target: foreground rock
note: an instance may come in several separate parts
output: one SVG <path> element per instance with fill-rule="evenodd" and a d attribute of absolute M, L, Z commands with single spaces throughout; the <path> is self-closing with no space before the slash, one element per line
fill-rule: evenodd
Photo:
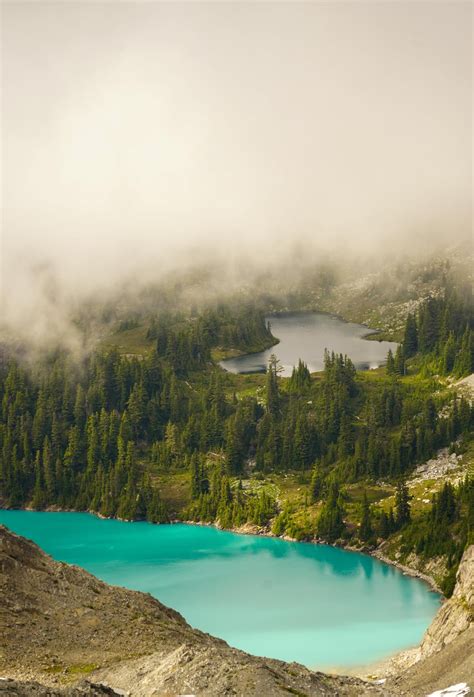
<path fill-rule="evenodd" d="M 103 685 L 86 682 L 77 686 L 62 689 L 58 688 L 47 687 L 36 682 L 24 682 L 8 679 L 0 679 L 0 697 L 122 697 L 119 693 L 108 687 Z"/>
<path fill-rule="evenodd" d="M 390 694 L 379 686 L 366 683 L 356 678 L 329 676 L 311 671 L 300 665 L 254 657 L 231 648 L 224 642 L 191 628 L 179 614 L 145 594 L 107 585 L 81 569 L 54 561 L 34 544 L 0 526 L 0 635 L 1 639 L 0 676 L 14 678 L 23 684 L 0 682 L 0 695 L 72 695 L 129 694 L 133 697 L 157 695 L 234 695 L 268 697 L 291 694 L 324 696 L 339 695 Z M 83 683 L 63 691 L 64 683 L 77 684 Z"/>

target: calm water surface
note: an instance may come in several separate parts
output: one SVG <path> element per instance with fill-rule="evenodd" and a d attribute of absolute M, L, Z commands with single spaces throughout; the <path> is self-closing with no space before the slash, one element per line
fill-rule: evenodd
<path fill-rule="evenodd" d="M 389 349 L 395 352 L 397 344 L 393 342 L 366 340 L 362 338 L 372 331 L 359 324 L 345 322 L 335 317 L 319 313 L 288 313 L 288 314 L 266 317 L 271 325 L 273 335 L 280 339 L 280 343 L 269 349 L 259 353 L 223 360 L 220 365 L 232 373 L 252 373 L 265 371 L 270 356 L 273 352 L 280 361 L 284 369 L 282 375 L 286 376 L 291 375 L 293 366 L 297 364 L 300 358 L 306 362 L 311 372 L 323 370 L 324 349 L 348 355 L 358 369 L 378 368 L 385 360 Z"/>
<path fill-rule="evenodd" d="M 35 541 L 56 559 L 79 565 L 107 582 L 151 593 L 164 603 L 178 610 L 193 626 L 226 640 L 229 644 L 254 654 L 300 662 L 314 668 L 344 667 L 368 663 L 418 643 L 439 606 L 439 599 L 425 584 L 367 556 L 327 546 L 288 542 L 278 539 L 240 535 L 211 528 L 185 525 L 156 525 L 105 520 L 83 513 L 55 513 L 0 510 L 0 522 L 16 532 Z"/>

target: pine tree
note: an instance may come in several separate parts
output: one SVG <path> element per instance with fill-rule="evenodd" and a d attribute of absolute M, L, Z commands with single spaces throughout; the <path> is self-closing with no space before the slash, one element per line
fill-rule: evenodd
<path fill-rule="evenodd" d="M 300 359 L 299 359 L 297 367 L 293 367 L 292 374 L 288 383 L 288 387 L 290 391 L 299 393 L 307 388 L 311 384 L 311 380 L 310 373 L 307 367 L 307 364 Z"/>
<path fill-rule="evenodd" d="M 146 506 L 146 518 L 149 522 L 158 523 L 164 523 L 168 522 L 168 516 L 165 505 L 161 498 L 157 489 L 153 488 L 151 496 Z"/>
<path fill-rule="evenodd" d="M 434 298 L 430 298 L 423 305 L 420 311 L 419 326 L 419 336 L 418 338 L 420 350 L 424 353 L 428 353 L 434 349 L 437 343 L 439 336 L 440 326 L 439 307 L 438 303 Z"/>
<path fill-rule="evenodd" d="M 474 371 L 474 347 L 473 332 L 467 327 L 462 337 L 460 350 L 456 358 L 454 366 L 453 366 L 455 374 L 459 377 L 466 375 L 468 375 Z"/>
<path fill-rule="evenodd" d="M 54 501 L 56 488 L 55 477 L 55 471 L 53 461 L 53 456 L 48 435 L 44 440 L 42 455 L 43 470 L 44 474 L 45 496 L 48 500 L 50 502 Z"/>
<path fill-rule="evenodd" d="M 386 363 L 386 370 L 388 375 L 394 375 L 396 371 L 395 368 L 395 363 L 393 354 L 391 349 L 388 350 L 388 351 Z"/>
<path fill-rule="evenodd" d="M 401 481 L 397 484 L 397 489 L 395 497 L 396 517 L 396 523 L 399 528 L 410 522 L 411 517 L 410 502 L 410 497 L 408 488 L 405 482 Z"/>
<path fill-rule="evenodd" d="M 323 504 L 317 526 L 318 535 L 323 539 L 332 542 L 341 537 L 345 529 L 343 518 L 344 511 L 340 494 L 339 487 L 334 481 L 330 487 L 327 500 Z"/>
<path fill-rule="evenodd" d="M 318 501 L 321 497 L 323 490 L 323 477 L 318 466 L 316 464 L 314 467 L 310 485 L 310 497 L 312 502 Z"/>
<path fill-rule="evenodd" d="M 32 506 L 36 509 L 40 509 L 44 507 L 46 503 L 45 488 L 44 483 L 44 479 L 41 460 L 40 451 L 37 451 L 35 462 L 35 480 L 33 493 Z"/>
<path fill-rule="evenodd" d="M 453 332 L 451 332 L 444 346 L 443 355 L 443 365 L 442 370 L 445 375 L 449 374 L 453 370 L 455 362 L 456 354 L 456 344 Z"/>
<path fill-rule="evenodd" d="M 362 512 L 361 523 L 359 531 L 359 535 L 361 540 L 365 541 L 369 541 L 373 535 L 372 522 L 371 512 L 366 492 L 364 492 L 364 496 L 362 506 Z"/>
<path fill-rule="evenodd" d="M 305 471 L 310 462 L 311 452 L 310 453 L 309 432 L 308 425 L 306 416 L 303 412 L 297 419 L 294 440 L 294 467 Z"/>
<path fill-rule="evenodd" d="M 406 374 L 406 368 L 404 352 L 402 345 L 398 345 L 395 356 L 394 360 L 395 368 L 395 373 L 402 376 Z"/>
<path fill-rule="evenodd" d="M 266 403 L 267 409 L 270 414 L 277 415 L 279 412 L 279 407 L 280 401 L 278 383 L 278 374 L 280 370 L 278 359 L 273 353 L 270 357 L 267 369 L 266 390 Z"/>
<path fill-rule="evenodd" d="M 385 511 L 382 511 L 380 515 L 379 524 L 379 534 L 381 538 L 385 539 L 389 536 L 391 531 L 390 529 L 388 516 Z"/>
<path fill-rule="evenodd" d="M 199 456 L 197 452 L 194 452 L 190 459 L 190 467 L 191 489 L 191 499 L 197 499 L 205 491 L 204 482 L 203 471 Z"/>
<path fill-rule="evenodd" d="M 146 419 L 146 401 L 144 388 L 142 383 L 138 384 L 135 384 L 130 395 L 127 406 L 127 410 L 133 439 L 138 440 L 142 435 L 145 427 Z"/>
<path fill-rule="evenodd" d="M 417 353 L 418 347 L 418 333 L 415 316 L 409 313 L 406 320 L 403 342 L 404 355 L 407 359 L 413 356 Z"/>

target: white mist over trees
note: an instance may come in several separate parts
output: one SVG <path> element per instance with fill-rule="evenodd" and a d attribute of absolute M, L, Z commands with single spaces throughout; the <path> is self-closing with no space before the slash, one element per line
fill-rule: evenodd
<path fill-rule="evenodd" d="M 286 257 L 297 239 L 307 260 L 309 251 L 352 249 L 360 252 L 410 248 L 416 240 L 467 238 L 471 229 L 471 92 L 471 3 L 412 3 L 7 3 L 3 3 L 3 195 L 2 266 L 3 306 L 8 316 L 34 323 L 42 312 L 54 326 L 55 309 L 127 277 L 139 281 L 207 258 L 228 263 L 245 256 L 262 270 Z"/>

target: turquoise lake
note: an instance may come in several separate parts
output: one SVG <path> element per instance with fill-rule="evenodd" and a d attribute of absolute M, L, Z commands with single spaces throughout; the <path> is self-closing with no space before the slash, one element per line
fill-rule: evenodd
<path fill-rule="evenodd" d="M 312 668 L 339 668 L 366 664 L 418 643 L 439 606 L 439 597 L 420 580 L 404 576 L 401 572 L 368 556 L 327 546 L 287 542 L 279 539 L 241 535 L 206 527 L 183 525 L 157 525 L 106 520 L 84 513 L 59 513 L 0 510 L 0 523 L 37 543 L 55 559 L 79 565 L 107 582 L 150 593 L 167 605 L 177 609 L 191 625 L 224 639 L 231 645 L 254 654 L 303 663 Z"/>

